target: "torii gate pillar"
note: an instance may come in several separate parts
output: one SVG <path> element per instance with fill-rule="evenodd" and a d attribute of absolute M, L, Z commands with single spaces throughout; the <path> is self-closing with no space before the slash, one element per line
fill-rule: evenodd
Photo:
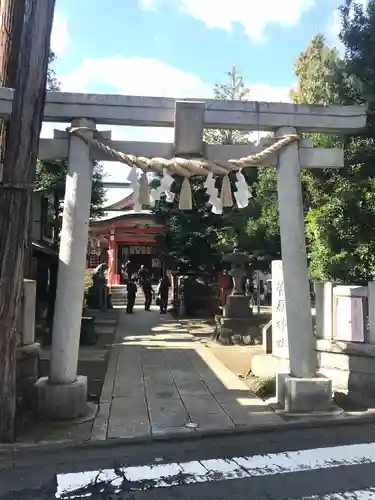
<path fill-rule="evenodd" d="M 305 237 L 304 218 L 300 173 L 298 142 L 295 141 L 283 149 L 279 154 L 278 164 L 276 168 L 281 242 L 281 248 L 285 294 L 285 304 L 287 323 L 290 369 L 290 374 L 278 374 L 277 381 L 277 395 L 278 401 L 287 411 L 296 412 L 302 412 L 316 410 L 328 410 L 332 405 L 332 381 L 327 379 L 316 376 L 316 353 L 315 349 L 316 341 L 313 332 L 309 283 Z M 276 131 L 276 137 L 296 134 L 296 129 L 289 127 L 282 127 Z"/>
<path fill-rule="evenodd" d="M 39 379 L 36 384 L 37 396 L 37 409 L 42 416 L 54 419 L 74 419 L 85 415 L 87 411 L 87 377 L 77 375 L 77 371 L 84 292 L 84 277 L 87 248 L 92 183 L 92 171 L 93 167 L 89 146 L 79 138 L 73 135 L 69 139 L 68 173 L 67 174 L 62 227 L 60 243 L 58 278 L 54 317 L 50 367 L 50 376 Z M 72 126 L 88 127 L 86 133 L 92 137 L 96 125 L 90 120 L 81 119 L 73 121 Z"/>

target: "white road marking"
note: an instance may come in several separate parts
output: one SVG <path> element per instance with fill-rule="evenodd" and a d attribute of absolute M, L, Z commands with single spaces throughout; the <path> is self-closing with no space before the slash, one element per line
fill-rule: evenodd
<path fill-rule="evenodd" d="M 311 449 L 274 454 L 235 458 L 233 459 L 242 467 L 249 472 L 250 476 L 260 476 L 284 473 L 289 472 L 295 472 L 343 466 L 348 465 L 356 465 L 375 462 L 375 443 L 365 443 L 352 445 Z"/>
<path fill-rule="evenodd" d="M 363 489 L 361 490 L 346 491 L 344 492 L 327 494 L 323 495 L 316 495 L 294 499 L 295 500 L 375 500 L 375 489 Z"/>
<path fill-rule="evenodd" d="M 127 480 L 132 482 L 153 481 L 157 482 L 160 487 L 172 486 L 180 483 L 178 480 L 173 480 L 180 474 L 182 474 L 182 470 L 179 464 L 173 463 L 171 464 L 165 464 L 135 467 L 129 467 L 122 470 Z"/>
<path fill-rule="evenodd" d="M 117 470 L 109 469 L 57 475 L 58 490 L 55 498 L 61 498 L 66 494 L 94 482 L 107 482 L 120 488 L 123 478 L 134 484 L 134 490 L 149 489 L 187 484 L 264 476 L 347 466 L 359 465 L 367 463 L 375 463 L 375 442 L 350 445 L 320 448 L 251 456 L 173 463 L 145 465 L 141 466 L 122 467 Z M 375 496 L 360 496 L 356 496 L 341 496 L 307 497 L 312 500 L 321 499 L 339 499 L 344 498 L 371 499 Z M 375 490 L 362 490 L 374 495 Z M 345 495 L 349 495 L 348 491 Z"/>
<path fill-rule="evenodd" d="M 207 482 L 207 478 L 208 472 L 206 468 L 198 461 L 190 461 L 192 462 L 180 463 L 179 464 L 182 470 L 182 472 L 185 476 L 184 481 L 185 484 L 189 484 L 201 482 Z"/>

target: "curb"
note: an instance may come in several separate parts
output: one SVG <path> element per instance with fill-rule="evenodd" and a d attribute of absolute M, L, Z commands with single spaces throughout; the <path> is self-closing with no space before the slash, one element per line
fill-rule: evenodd
<path fill-rule="evenodd" d="M 240 426 L 233 428 L 225 429 L 201 430 L 197 429 L 194 433 L 180 434 L 182 433 L 173 433 L 166 435 L 148 435 L 130 438 L 112 438 L 104 440 L 93 440 L 79 441 L 71 440 L 47 441 L 36 443 L 24 443 L 0 444 L 0 456 L 9 456 L 14 454 L 32 452 L 53 452 L 71 450 L 77 450 L 97 449 L 115 447 L 126 445 L 130 446 L 154 443 L 167 443 L 193 441 L 197 440 L 224 437 L 232 437 L 244 435 L 263 434 L 274 432 L 290 431 L 295 430 L 342 427 L 360 424 L 368 424 L 375 423 L 375 413 L 361 415 L 350 415 L 343 417 L 337 417 L 330 420 L 318 417 L 306 418 L 298 421 L 286 422 L 282 424 L 271 424 L 259 425 L 251 427 L 247 426 Z"/>

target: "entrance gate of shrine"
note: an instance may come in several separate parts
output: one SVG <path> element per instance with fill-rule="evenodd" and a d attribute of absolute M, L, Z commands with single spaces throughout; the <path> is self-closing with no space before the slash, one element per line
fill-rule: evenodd
<path fill-rule="evenodd" d="M 167 201 L 173 198 L 170 189 L 174 174 L 185 176 L 179 201 L 181 209 L 191 208 L 191 195 L 188 178 L 192 175 L 207 175 L 206 185 L 213 211 L 220 214 L 223 206 L 229 206 L 233 203 L 227 173 L 235 169 L 237 178 L 235 197 L 238 207 L 246 206 L 250 195 L 241 173 L 241 168 L 263 165 L 276 168 L 288 338 L 290 365 L 289 385 L 280 390 L 304 391 L 310 398 L 312 410 L 318 397 L 331 386 L 316 376 L 315 339 L 313 335 L 300 177 L 300 168 L 342 168 L 344 163 L 343 150 L 313 148 L 311 141 L 299 140 L 299 134 L 306 132 L 341 133 L 356 133 L 366 126 L 366 109 L 362 106 L 318 106 L 238 101 L 207 100 L 200 102 L 163 98 L 57 93 L 48 93 L 44 121 L 71 123 L 70 132 L 55 131 L 54 139 L 40 139 L 39 158 L 43 160 L 69 159 L 59 257 L 60 261 L 53 332 L 50 375 L 36 382 L 39 410 L 49 417 L 75 418 L 86 413 L 87 382 L 85 377 L 77 376 L 77 368 L 83 296 L 85 262 L 87 249 L 93 161 L 114 160 L 132 166 L 130 178 L 134 192 L 134 204 L 140 208 L 148 198 L 145 174 L 139 180 L 136 174 L 137 167 L 144 171 L 152 170 L 162 174 L 161 189 L 150 194 L 155 200 L 165 193 Z M 111 132 L 98 132 L 95 125 L 113 125 L 174 127 L 174 143 L 111 141 Z M 228 128 L 246 131 L 269 131 L 275 134 L 270 146 L 265 148 L 251 145 L 207 145 L 202 142 L 203 128 Z M 8 117 L 11 111 L 13 92 L 8 89 L 0 89 L 0 118 Z M 216 190 L 213 175 L 223 176 L 221 197 Z"/>

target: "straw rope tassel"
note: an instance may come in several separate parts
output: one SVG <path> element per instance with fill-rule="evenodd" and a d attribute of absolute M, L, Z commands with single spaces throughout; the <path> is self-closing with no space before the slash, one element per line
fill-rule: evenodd
<path fill-rule="evenodd" d="M 150 206 L 151 204 L 148 180 L 147 176 L 145 172 L 143 172 L 140 179 L 139 186 L 139 202 L 141 205 Z"/>
<path fill-rule="evenodd" d="M 192 192 L 190 182 L 188 177 L 185 177 L 183 181 L 180 193 L 179 202 L 179 209 L 182 210 L 191 210 L 192 208 Z"/>
<path fill-rule="evenodd" d="M 223 207 L 231 207 L 233 206 L 233 202 L 230 179 L 228 175 L 225 175 L 223 178 L 220 196 L 220 198 Z"/>

